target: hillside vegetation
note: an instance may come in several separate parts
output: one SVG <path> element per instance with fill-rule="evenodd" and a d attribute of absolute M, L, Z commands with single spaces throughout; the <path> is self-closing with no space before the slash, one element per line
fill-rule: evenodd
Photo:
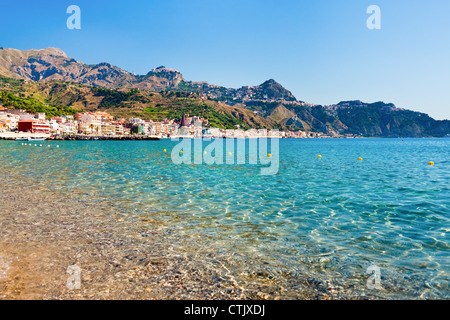
<path fill-rule="evenodd" d="M 145 90 L 131 89 L 124 89 L 120 90 L 86 86 L 74 83 L 67 83 L 55 81 L 42 83 L 38 82 L 28 82 L 0 76 L 0 95 L 4 106 L 27 110 L 33 112 L 46 112 L 49 117 L 64 114 L 72 114 L 82 111 L 105 111 L 116 117 L 121 118 L 139 117 L 143 119 L 160 121 L 166 118 L 180 120 L 183 114 L 207 118 L 213 127 L 232 129 L 237 125 L 243 128 L 272 128 L 270 121 L 256 115 L 250 110 L 226 105 L 222 103 L 205 99 L 194 93 L 176 92 L 153 92 Z"/>

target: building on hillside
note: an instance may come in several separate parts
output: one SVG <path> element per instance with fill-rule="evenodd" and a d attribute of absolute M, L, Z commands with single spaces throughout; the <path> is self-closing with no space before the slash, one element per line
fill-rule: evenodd
<path fill-rule="evenodd" d="M 38 133 L 49 134 L 51 131 L 51 127 L 49 122 L 33 122 L 32 128 L 32 132 L 34 133 Z"/>
<path fill-rule="evenodd" d="M 121 135 L 125 134 L 126 131 L 123 125 L 119 124 L 116 124 L 115 127 L 115 134 L 117 135 Z"/>
<path fill-rule="evenodd" d="M 28 113 L 20 113 L 18 114 L 20 118 L 19 117 L 20 121 L 23 121 L 36 120 L 35 116 Z"/>
<path fill-rule="evenodd" d="M 188 114 L 183 114 L 181 121 L 181 127 L 183 127 L 190 126 L 192 122 L 192 118 L 188 116 L 190 115 Z"/>
<path fill-rule="evenodd" d="M 19 118 L 20 120 L 20 116 L 12 114 L 2 111 L 0 111 L 0 123 L 3 131 L 4 130 L 13 130 L 17 129 Z"/>
<path fill-rule="evenodd" d="M 78 132 L 78 122 L 74 121 L 67 121 L 63 123 L 59 123 L 58 126 L 57 133 L 62 134 L 69 135 L 74 134 Z"/>
<path fill-rule="evenodd" d="M 116 125 L 105 123 L 103 124 L 102 125 L 101 130 L 102 134 L 107 135 L 115 135 L 116 133 Z"/>
<path fill-rule="evenodd" d="M 55 121 L 54 122 L 59 124 L 62 123 L 64 123 L 68 120 L 64 117 L 53 117 L 52 116 L 51 121 Z"/>
<path fill-rule="evenodd" d="M 144 134 L 144 124 L 140 123 L 141 124 L 133 124 L 131 128 L 131 134 L 135 134 L 142 135 Z"/>
<path fill-rule="evenodd" d="M 37 120 L 19 120 L 18 125 L 18 131 L 21 132 L 32 132 L 33 128 L 33 123 Z"/>
<path fill-rule="evenodd" d="M 17 127 L 19 132 L 25 132 L 38 133 L 49 134 L 51 131 L 51 124 L 49 121 L 43 120 L 40 121 L 36 119 L 31 115 L 27 114 L 21 114 L 19 120 L 17 123 Z"/>
<path fill-rule="evenodd" d="M 130 123 L 135 124 L 143 124 L 144 122 L 145 121 L 139 118 L 130 118 L 129 121 Z"/>
<path fill-rule="evenodd" d="M 101 133 L 102 120 L 102 116 L 96 115 L 92 113 L 79 113 L 75 115 L 79 125 L 78 131 L 82 133 L 87 134 L 97 133 L 97 134 Z"/>

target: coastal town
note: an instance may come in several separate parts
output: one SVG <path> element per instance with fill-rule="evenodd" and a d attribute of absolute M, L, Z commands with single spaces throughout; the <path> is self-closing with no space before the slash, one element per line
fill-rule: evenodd
<path fill-rule="evenodd" d="M 9 139 L 32 137 L 39 137 L 53 139 L 70 140 L 95 138 L 108 139 L 159 139 L 180 137 L 189 138 L 205 137 L 210 138 L 259 138 L 269 137 L 278 138 L 308 138 L 327 137 L 321 133 L 300 131 L 282 131 L 263 129 L 256 129 L 242 130 L 238 125 L 233 129 L 223 129 L 211 127 L 207 119 L 185 114 L 179 122 L 173 119 L 165 119 L 161 121 L 144 120 L 139 118 L 117 119 L 105 112 L 81 112 L 74 115 L 68 115 L 48 118 L 45 113 L 31 113 L 18 109 L 10 109 L 0 106 L 0 138 Z"/>

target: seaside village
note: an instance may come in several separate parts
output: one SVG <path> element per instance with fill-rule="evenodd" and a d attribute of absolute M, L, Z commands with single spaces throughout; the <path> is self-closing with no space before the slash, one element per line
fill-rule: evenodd
<path fill-rule="evenodd" d="M 214 128 L 209 126 L 208 120 L 195 116 L 184 115 L 180 122 L 172 119 L 165 119 L 161 121 L 143 120 L 139 118 L 117 119 L 105 112 L 84 112 L 65 116 L 55 117 L 48 119 L 45 113 L 32 114 L 18 109 L 7 109 L 0 105 L 0 133 L 13 133 L 17 135 L 24 134 L 42 135 L 42 137 L 92 136 L 101 137 L 115 136 L 117 137 L 138 135 L 159 138 L 184 137 L 229 137 L 240 138 L 250 137 L 313 138 L 321 135 L 317 133 L 298 131 L 273 131 L 265 129 L 259 129 L 241 130 L 238 124 L 234 130 Z"/>

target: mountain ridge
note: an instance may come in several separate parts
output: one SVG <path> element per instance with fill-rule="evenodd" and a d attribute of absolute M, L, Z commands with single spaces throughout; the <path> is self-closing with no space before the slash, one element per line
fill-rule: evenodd
<path fill-rule="evenodd" d="M 397 108 L 394 104 L 381 102 L 367 103 L 358 100 L 344 101 L 328 106 L 309 104 L 299 100 L 288 90 L 272 78 L 256 86 L 245 86 L 235 89 L 202 82 L 186 81 L 180 71 L 162 66 L 153 69 L 145 75 L 135 75 L 106 62 L 89 65 L 67 56 L 65 52 L 57 48 L 22 50 L 0 48 L 0 75 L 10 78 L 43 84 L 52 82 L 75 83 L 88 87 L 109 89 L 101 102 L 99 98 L 91 99 L 96 107 L 107 105 L 111 107 L 115 100 L 122 109 L 134 104 L 144 107 L 145 103 L 128 101 L 118 91 L 140 90 L 159 93 L 174 92 L 178 98 L 187 97 L 199 105 L 206 100 L 214 110 L 226 113 L 237 119 L 237 123 L 254 127 L 276 128 L 286 130 L 300 130 L 322 132 L 329 135 L 351 135 L 393 137 L 404 136 L 420 137 L 425 136 L 444 136 L 450 133 L 450 120 L 435 120 L 423 113 Z M 63 98 L 59 92 L 57 100 L 49 93 L 46 99 L 70 108 L 74 100 L 84 100 L 85 97 L 75 97 L 69 92 L 70 99 Z M 150 108 L 158 108 L 158 104 L 149 103 Z M 224 122 L 235 123 L 229 119 Z M 124 113 L 114 109 L 119 114 Z M 248 112 L 253 113 L 250 118 Z M 247 120 L 242 122 L 243 117 Z M 118 101 L 117 96 L 121 97 Z"/>
<path fill-rule="evenodd" d="M 135 75 L 118 67 L 106 62 L 101 62 L 97 64 L 86 64 L 70 57 L 62 50 L 50 47 L 43 49 L 34 49 L 22 51 L 15 49 L 6 48 L 0 49 L 0 75 L 13 78 L 34 81 L 49 81 L 54 80 L 72 82 L 77 82 L 87 85 L 103 87 L 112 89 L 125 88 L 133 88 L 156 91 L 172 90 L 189 91 L 201 93 L 213 99 L 228 100 L 234 103 L 256 99 L 266 101 L 275 101 L 298 102 L 292 93 L 272 79 L 265 81 L 261 85 L 252 87 L 244 86 L 238 89 L 233 89 L 209 84 L 205 82 L 194 82 L 185 80 L 180 71 L 162 66 L 151 70 L 145 75 Z"/>

